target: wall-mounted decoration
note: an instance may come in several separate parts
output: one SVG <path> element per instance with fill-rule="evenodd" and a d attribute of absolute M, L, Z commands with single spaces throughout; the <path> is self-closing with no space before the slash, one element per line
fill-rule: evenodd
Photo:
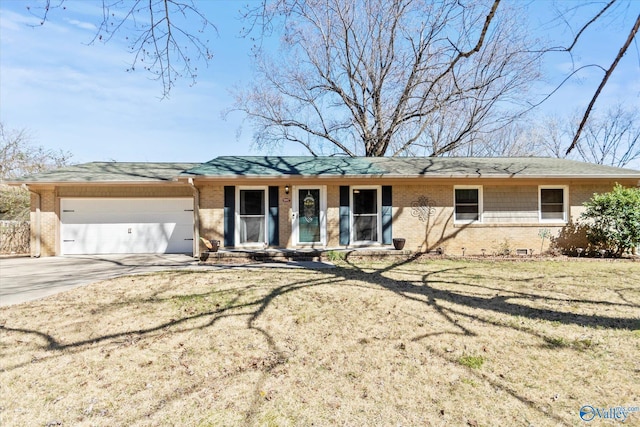
<path fill-rule="evenodd" d="M 411 203 L 411 216 L 418 217 L 420 221 L 425 222 L 428 220 L 428 217 L 434 215 L 436 211 L 436 207 L 433 207 L 434 202 L 428 198 L 424 196 L 420 196 L 417 200 Z"/>
<path fill-rule="evenodd" d="M 307 196 L 303 199 L 304 213 L 304 217 L 309 224 L 317 217 L 316 210 L 316 205 L 317 205 L 316 201 L 309 190 Z"/>

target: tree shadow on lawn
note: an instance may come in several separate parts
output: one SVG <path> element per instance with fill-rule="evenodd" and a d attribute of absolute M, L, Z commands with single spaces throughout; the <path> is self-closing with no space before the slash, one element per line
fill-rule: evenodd
<path fill-rule="evenodd" d="M 373 272 L 365 272 L 353 264 L 349 264 L 355 271 L 368 276 L 372 284 L 379 285 L 403 297 L 424 302 L 420 297 L 427 298 L 431 306 L 437 308 L 439 301 L 452 303 L 467 307 L 492 311 L 496 313 L 579 326 L 595 328 L 640 330 L 640 319 L 635 318 L 615 317 L 596 315 L 588 315 L 536 308 L 526 305 L 508 301 L 515 298 L 535 301 L 539 300 L 570 303 L 592 304 L 602 306 L 620 307 L 622 306 L 640 308 L 640 306 L 629 302 L 625 298 L 625 303 L 618 303 L 581 299 L 557 298 L 487 286 L 451 280 L 444 280 L 434 277 L 440 274 L 453 271 L 462 271 L 465 267 L 460 267 L 425 273 L 421 276 L 420 285 L 416 285 L 414 281 L 400 281 L 384 276 L 384 273 L 396 270 L 403 265 L 413 262 L 417 257 L 413 257 Z M 484 297 L 468 295 L 448 289 L 438 289 L 432 285 L 436 284 L 451 285 L 463 285 L 470 288 L 477 288 L 510 294 L 508 295 L 496 295 L 492 297 Z M 336 275 L 341 275 L 346 278 L 345 270 L 338 269 Z M 534 281 L 534 277 L 523 279 L 514 279 L 520 281 Z"/>
<path fill-rule="evenodd" d="M 400 271 L 402 267 L 413 262 L 417 258 L 411 258 L 373 271 L 366 271 L 347 260 L 347 266 L 323 271 L 321 277 L 296 281 L 275 287 L 251 285 L 224 290 L 213 289 L 209 292 L 161 297 L 156 293 L 142 299 L 117 302 L 117 306 L 139 303 L 159 303 L 177 299 L 190 300 L 228 293 L 229 297 L 224 304 L 211 309 L 163 322 L 151 327 L 117 332 L 67 343 L 61 342 L 54 336 L 41 331 L 9 327 L 4 324 L 0 325 L 0 331 L 7 333 L 32 334 L 46 341 L 42 349 L 52 351 L 49 355 L 38 360 L 53 358 L 58 354 L 83 351 L 85 347 L 111 343 L 115 340 L 126 339 L 134 336 L 139 339 L 152 338 L 156 333 L 169 331 L 175 333 L 214 328 L 219 321 L 231 317 L 246 317 L 246 328 L 259 333 L 264 339 L 273 355 L 267 362 L 245 369 L 258 369 L 262 371 L 260 379 L 255 385 L 251 408 L 246 415 L 247 421 L 252 421 L 264 400 L 261 391 L 272 370 L 279 365 L 286 364 L 289 355 L 279 347 L 279 343 L 269 331 L 258 325 L 257 321 L 276 299 L 290 293 L 319 286 L 353 286 L 378 287 L 404 298 L 424 304 L 434 310 L 460 332 L 443 331 L 415 336 L 410 341 L 418 341 L 434 335 L 451 333 L 467 336 L 477 335 L 472 331 L 459 323 L 454 317 L 461 316 L 496 326 L 511 328 L 548 340 L 541 332 L 500 322 L 465 312 L 464 308 L 479 309 L 499 314 L 585 327 L 617 330 L 624 329 L 640 329 L 640 319 L 580 314 L 537 308 L 511 301 L 515 298 L 530 301 L 544 300 L 548 301 L 593 304 L 599 306 L 624 306 L 634 308 L 639 306 L 625 300 L 628 304 L 576 299 L 551 298 L 533 293 L 519 292 L 475 284 L 462 274 L 467 267 L 446 268 L 424 273 L 411 269 L 407 273 L 418 276 L 418 280 L 400 280 L 384 275 Z M 539 409 L 540 403 L 530 400 L 511 387 L 481 372 L 472 371 L 472 374 L 509 394 L 546 417 L 550 417 L 561 423 L 568 423 L 562 417 Z M 505 293 L 510 295 L 480 296 L 467 294 L 450 289 L 439 289 L 438 285 L 453 287 L 463 286 Z M 167 401 L 181 398 L 198 390 L 197 383 L 163 399 Z M 429 352 L 451 363 L 460 364 L 456 358 L 428 345 Z M 269 291 L 247 300 L 245 293 L 267 288 Z M 185 272 L 175 272 L 175 274 L 215 274 L 215 271 Z M 461 273 L 448 280 L 436 276 L 444 273 Z M 15 369 L 33 362 L 33 361 L 5 368 L 5 370 Z M 532 277 L 518 280 L 531 281 L 537 278 Z M 358 280 L 364 284 L 350 283 Z M 239 375 L 244 371 L 240 370 L 235 375 Z M 452 308 L 452 304 L 461 308 Z"/>

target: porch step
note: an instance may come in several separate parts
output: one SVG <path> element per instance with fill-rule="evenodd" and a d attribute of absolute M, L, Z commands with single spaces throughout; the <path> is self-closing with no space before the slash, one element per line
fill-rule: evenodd
<path fill-rule="evenodd" d="M 286 249 L 248 250 L 222 250 L 215 252 L 202 252 L 200 258 L 201 264 L 239 264 L 255 262 L 279 262 L 302 261 L 316 261 L 316 262 L 341 260 L 346 259 L 363 259 L 408 258 L 415 254 L 412 251 L 381 248 L 372 249 L 368 248 L 364 249 L 356 248 L 349 249 L 340 248 L 336 249 L 298 249 L 300 250 Z"/>

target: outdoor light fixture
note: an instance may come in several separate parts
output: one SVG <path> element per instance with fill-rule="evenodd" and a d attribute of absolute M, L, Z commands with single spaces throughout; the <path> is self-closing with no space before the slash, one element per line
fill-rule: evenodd
<path fill-rule="evenodd" d="M 287 194 L 288 195 L 290 191 L 290 189 L 289 185 L 285 185 L 285 194 Z"/>

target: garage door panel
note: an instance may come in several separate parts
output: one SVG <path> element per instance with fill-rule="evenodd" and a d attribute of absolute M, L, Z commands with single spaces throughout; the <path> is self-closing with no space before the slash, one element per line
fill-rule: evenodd
<path fill-rule="evenodd" d="M 88 211 L 96 212 L 105 211 L 113 212 L 115 207 L 120 212 L 126 212 L 133 213 L 142 211 L 155 212 L 173 212 L 179 209 L 193 209 L 192 199 L 184 198 L 152 199 L 120 199 L 106 198 L 104 199 L 63 199 L 64 203 L 63 210 Z"/>
<path fill-rule="evenodd" d="M 171 222 L 180 224 L 183 223 L 188 223 L 193 221 L 193 212 L 165 212 L 161 213 L 153 212 L 138 212 L 134 213 L 112 212 L 100 212 L 96 213 L 86 212 L 70 213 L 64 214 L 65 218 L 64 224 L 112 224 L 135 223 L 160 223 Z"/>
<path fill-rule="evenodd" d="M 123 247 L 130 247 L 131 241 L 130 235 L 126 231 L 128 230 L 121 224 L 106 224 L 98 227 L 94 224 L 75 224 L 70 226 L 65 226 L 65 230 L 62 243 L 63 245 L 62 250 L 63 254 L 71 255 L 84 254 L 98 254 L 121 253 Z"/>
<path fill-rule="evenodd" d="M 191 252 L 193 247 L 193 240 L 192 236 L 193 230 L 192 226 L 173 223 L 149 223 L 145 224 L 136 224 L 132 226 L 132 231 L 130 235 L 130 243 L 133 253 L 143 253 L 151 251 L 153 253 L 174 253 Z"/>
<path fill-rule="evenodd" d="M 150 253 L 190 253 L 193 248 L 193 199 L 61 199 L 61 220 L 62 254 Z"/>
<path fill-rule="evenodd" d="M 193 251 L 193 225 L 181 225 L 179 224 L 175 226 L 170 235 L 166 251 L 168 253 L 189 253 Z"/>

